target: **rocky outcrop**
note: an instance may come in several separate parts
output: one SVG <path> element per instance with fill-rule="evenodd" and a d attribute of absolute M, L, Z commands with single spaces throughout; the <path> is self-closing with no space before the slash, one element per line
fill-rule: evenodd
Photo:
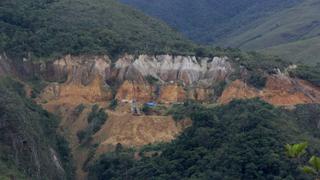
<path fill-rule="evenodd" d="M 127 55 L 117 60 L 115 67 L 119 73 L 117 79 L 122 80 L 132 80 L 139 81 L 143 80 L 147 76 L 151 76 L 163 82 L 169 82 L 173 81 L 175 82 L 182 81 L 185 85 L 198 84 L 201 82 L 210 85 L 220 80 L 224 80 L 233 70 L 230 63 L 228 62 L 226 57 L 204 58 L 199 58 L 187 56 L 176 56 L 164 55 L 154 56 L 142 55 L 137 58 Z"/>
<path fill-rule="evenodd" d="M 42 93 L 41 98 L 48 101 L 57 100 L 63 101 L 71 103 L 77 102 L 90 103 L 110 100 L 114 97 L 121 101 L 128 102 L 135 100 L 141 103 L 149 101 L 156 101 L 164 103 L 168 103 L 181 102 L 187 99 L 194 99 L 200 101 L 209 101 L 215 98 L 215 86 L 222 81 L 228 81 L 228 77 L 234 71 L 232 65 L 226 57 L 203 58 L 199 58 L 188 56 L 180 56 L 160 55 L 156 56 L 142 55 L 137 57 L 130 55 L 124 55 L 113 63 L 107 56 L 68 56 L 50 63 L 39 65 L 41 75 L 49 81 L 54 81 Z M 320 102 L 320 92 L 318 88 L 302 80 L 291 78 L 280 72 L 278 74 L 270 75 L 267 80 L 266 87 L 261 90 L 256 89 L 248 85 L 241 80 L 237 80 L 229 84 L 227 88 L 219 99 L 219 102 L 226 103 L 236 98 L 246 98 L 259 97 L 274 105 L 290 105 Z"/>
<path fill-rule="evenodd" d="M 228 62 L 226 57 L 221 58 L 217 57 L 213 58 L 199 58 L 187 56 L 174 56 L 166 55 L 152 56 L 142 55 L 135 59 L 134 56 L 126 55 L 115 62 L 115 71 L 117 72 L 112 74 L 117 76 L 114 79 L 121 81 L 127 80 L 120 86 L 116 98 L 122 100 L 130 100 L 135 99 L 139 101 L 154 100 L 167 103 L 174 102 L 180 102 L 186 100 L 187 98 L 200 100 L 201 101 L 208 99 L 209 92 L 208 88 L 217 83 L 226 79 L 233 71 L 232 65 Z M 150 84 L 146 79 L 146 77 L 152 77 L 158 81 L 157 85 Z M 131 86 L 128 85 L 128 80 L 131 80 Z M 189 90 L 185 90 L 187 86 Z M 149 86 L 144 84 L 149 83 Z"/>
<path fill-rule="evenodd" d="M 48 101 L 56 100 L 60 99 L 70 103 L 80 103 L 78 102 L 86 103 L 91 102 L 89 103 L 104 101 L 112 99 L 112 95 L 111 91 L 109 87 L 105 82 L 106 77 L 106 73 L 110 68 L 110 59 L 105 56 L 78 57 L 67 56 L 63 58 L 55 61 L 51 64 L 47 64 L 42 70 L 45 79 L 49 81 L 54 81 L 54 83 L 50 83 L 43 91 L 40 97 L 42 100 L 44 99 Z M 50 76 L 48 72 L 50 72 Z"/>
<path fill-rule="evenodd" d="M 106 77 L 106 72 L 110 70 L 111 60 L 106 56 L 72 56 L 68 55 L 61 59 L 56 60 L 49 64 L 46 64 L 42 69 L 43 74 L 45 74 L 45 78 L 51 81 L 62 82 L 62 81 L 66 84 L 70 84 L 87 85 L 91 83 L 97 76 L 101 76 L 104 80 Z"/>
<path fill-rule="evenodd" d="M 134 99 L 141 102 L 153 101 L 166 102 L 172 102 L 183 101 L 189 98 L 203 101 L 208 99 L 209 92 L 209 88 L 221 81 L 223 81 L 234 71 L 226 57 L 204 58 L 199 58 L 187 56 L 179 56 L 161 55 L 157 56 L 141 55 L 137 57 L 130 55 L 125 55 L 112 63 L 110 59 L 106 56 L 81 56 L 77 57 L 69 55 L 61 59 L 56 60 L 51 63 L 42 64 L 40 72 L 43 77 L 48 81 L 54 81 L 42 92 L 41 99 L 51 100 L 60 98 L 64 100 L 73 99 L 82 99 L 86 102 L 104 101 L 112 99 L 112 94 L 111 86 L 115 91 L 115 97 L 121 101 L 130 101 Z M 149 82 L 151 77 L 155 82 Z"/>
<path fill-rule="evenodd" d="M 141 103 L 149 101 L 156 101 L 166 103 L 181 102 L 187 99 L 194 99 L 200 101 L 209 101 L 216 98 L 215 91 L 215 86 L 223 81 L 228 81 L 228 77 L 234 72 L 234 67 L 227 57 L 201 58 L 190 56 L 182 56 L 160 55 L 155 56 L 147 55 L 134 56 L 132 55 L 125 55 L 112 62 L 110 58 L 106 56 L 71 56 L 69 55 L 55 61 L 47 62 L 33 63 L 25 59 L 22 65 L 17 66 L 13 69 L 9 62 L 8 58 L 3 53 L 0 57 L 0 75 L 20 73 L 20 77 L 35 76 L 42 76 L 50 84 L 45 88 L 40 97 L 41 101 L 52 101 L 76 104 L 81 103 L 91 103 L 111 100 L 114 96 L 117 100 L 128 102 L 132 100 L 136 100 Z M 248 85 L 241 80 L 237 80 L 229 84 L 227 88 L 219 99 L 219 102 L 226 103 L 236 98 L 246 98 L 259 97 L 275 105 L 290 105 L 319 102 L 320 97 L 318 88 L 305 81 L 288 77 L 280 72 L 278 74 L 269 76 L 265 88 L 261 90 L 256 89 Z"/>

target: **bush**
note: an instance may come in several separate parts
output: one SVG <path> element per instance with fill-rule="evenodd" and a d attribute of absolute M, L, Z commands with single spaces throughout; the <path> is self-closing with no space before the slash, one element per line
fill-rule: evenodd
<path fill-rule="evenodd" d="M 172 105 L 170 109 L 168 110 L 167 114 L 170 115 L 174 118 L 174 120 L 178 121 L 186 118 L 190 116 L 192 112 L 199 110 L 203 108 L 204 107 L 197 102 L 193 100 L 188 100 L 181 104 L 176 104 Z"/>
<path fill-rule="evenodd" d="M 150 75 L 147 75 L 145 78 L 147 82 L 151 85 L 155 85 L 159 80 L 156 78 Z"/>
<path fill-rule="evenodd" d="M 258 89 L 260 89 L 264 88 L 266 84 L 267 78 L 263 73 L 259 72 L 260 73 L 256 72 L 252 72 L 250 75 L 250 76 L 247 81 L 248 83 L 249 84 L 253 86 Z"/>
<path fill-rule="evenodd" d="M 317 65 L 313 67 L 305 65 L 299 65 L 297 68 L 290 71 L 290 76 L 300 78 L 310 82 L 315 85 L 318 86 L 320 86 L 320 64 Z"/>
<path fill-rule="evenodd" d="M 88 125 L 85 129 L 78 132 L 77 131 L 77 136 L 79 140 L 80 143 L 85 142 L 86 142 L 92 138 L 90 137 L 100 130 L 102 125 L 104 124 L 108 117 L 108 116 L 105 111 L 105 109 L 101 108 L 96 104 L 92 107 L 92 110 L 88 116 L 87 120 L 88 124 Z"/>
<path fill-rule="evenodd" d="M 85 105 L 81 104 L 79 105 L 75 108 L 73 113 L 75 117 L 77 117 L 82 113 L 85 108 Z"/>
<path fill-rule="evenodd" d="M 214 96 L 216 97 L 220 97 L 222 94 L 227 84 L 225 81 L 222 81 L 218 83 L 219 84 L 214 87 L 215 92 Z"/>
<path fill-rule="evenodd" d="M 89 115 L 87 120 L 89 124 L 94 123 L 105 121 L 107 117 L 107 115 L 105 111 L 105 109 L 101 108 L 100 109 L 98 105 L 94 105 L 92 108 L 92 110 Z"/>
<path fill-rule="evenodd" d="M 118 105 L 118 100 L 116 99 L 112 99 L 109 105 L 109 109 L 114 111 L 117 107 Z"/>
<path fill-rule="evenodd" d="M 81 130 L 77 132 L 77 136 L 80 143 L 84 141 L 83 140 L 87 137 L 87 135 L 86 131 L 82 130 Z"/>

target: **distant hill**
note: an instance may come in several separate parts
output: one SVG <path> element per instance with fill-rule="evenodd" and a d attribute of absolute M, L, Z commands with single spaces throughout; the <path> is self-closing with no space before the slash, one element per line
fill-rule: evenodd
<path fill-rule="evenodd" d="M 119 0 L 133 6 L 151 15 L 159 18 L 165 21 L 172 26 L 178 29 L 195 41 L 207 43 L 217 42 L 222 38 L 250 24 L 256 20 L 296 4 L 299 0 L 267 0 L 269 1 L 261 0 L 227 0 L 223 1 L 217 0 L 196 0 L 198 1 L 190 0 Z"/>
<path fill-rule="evenodd" d="M 237 32 L 233 35 L 220 40 L 218 44 L 231 46 L 235 47 L 239 47 L 246 50 L 263 50 L 261 51 L 281 56 L 282 58 L 294 61 L 301 61 L 312 64 L 320 61 L 320 52 L 316 49 L 320 49 L 320 1 L 312 0 L 307 0 L 302 3 L 298 4 L 291 8 L 286 9 L 282 11 L 262 19 L 257 23 L 248 28 L 242 32 Z"/>
<path fill-rule="evenodd" d="M 217 0 L 208 1 L 204 0 L 195 1 L 187 0 L 164 0 L 160 1 L 150 0 L 120 0 L 140 9 L 149 14 L 159 18 L 165 21 L 185 34 L 194 41 L 228 47 L 235 47 L 247 50 L 257 50 L 277 55 L 289 61 L 302 61 L 309 64 L 313 64 L 319 60 L 320 53 L 313 49 L 319 49 L 318 41 L 320 33 L 320 2 L 317 0 L 272 0 L 268 1 L 256 0 L 245 0 L 241 1 L 233 0 L 227 0 L 222 2 Z"/>
<path fill-rule="evenodd" d="M 279 44 L 281 45 L 274 46 L 260 50 L 258 50 L 262 53 L 266 53 L 279 56 L 283 59 L 289 60 L 292 62 L 305 63 L 310 65 L 314 65 L 318 63 L 320 63 L 320 54 L 319 50 L 320 44 L 320 36 L 316 36 L 316 37 L 303 40 L 295 41 L 291 43 Z"/>
<path fill-rule="evenodd" d="M 0 3 L 0 51 L 16 56 L 24 56 L 29 55 L 39 57 L 43 57 L 58 56 L 69 53 L 76 54 L 97 54 L 102 53 L 111 55 L 115 55 L 124 52 L 157 52 L 163 50 L 170 52 L 182 51 L 182 49 L 188 51 L 191 43 L 184 38 L 178 33 L 162 22 L 149 17 L 140 12 L 119 3 L 113 0 L 44 0 L 2 0 Z"/>

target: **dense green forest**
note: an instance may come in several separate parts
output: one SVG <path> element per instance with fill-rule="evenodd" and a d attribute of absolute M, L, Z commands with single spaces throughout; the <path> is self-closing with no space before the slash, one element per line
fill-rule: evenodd
<path fill-rule="evenodd" d="M 73 178 L 73 160 L 66 140 L 56 132 L 59 122 L 57 118 L 53 115 L 44 110 L 26 97 L 23 85 L 20 83 L 10 78 L 1 77 L 0 82 L 0 166 L 0 179 L 71 179 Z M 59 160 L 54 160 L 55 155 Z"/>
<path fill-rule="evenodd" d="M 193 48 L 192 43 L 188 41 L 161 21 L 156 20 L 126 6 L 112 0 L 7 0 L 2 0 L 0 3 L 0 52 L 4 51 L 12 56 L 39 57 L 61 56 L 69 53 L 74 54 L 102 54 L 116 55 L 125 52 L 131 53 L 140 52 L 151 52 L 155 53 L 168 52 L 177 52 L 186 53 Z"/>
<path fill-rule="evenodd" d="M 293 110 L 287 110 L 273 106 L 257 99 L 250 100 L 236 100 L 227 105 L 211 108 L 199 107 L 199 105 L 189 104 L 192 107 L 196 107 L 190 116 L 193 121 L 193 126 L 184 131 L 173 143 L 150 147 L 145 151 L 141 150 L 140 154 L 142 158 L 139 160 L 133 158 L 133 151 L 126 151 L 119 148 L 114 152 L 103 155 L 91 166 L 88 179 L 145 179 L 147 178 L 158 179 L 241 179 L 245 180 L 252 179 L 311 179 L 308 176 L 303 174 L 297 167 L 298 165 L 287 158 L 284 148 L 284 143 L 293 143 L 308 140 L 312 146 L 308 153 L 315 153 L 314 149 L 319 149 L 319 132 L 317 128 L 318 121 L 315 117 L 319 116 L 320 112 L 320 105 L 304 105 L 298 106 Z M 153 152 L 153 156 L 147 155 L 147 151 Z"/>

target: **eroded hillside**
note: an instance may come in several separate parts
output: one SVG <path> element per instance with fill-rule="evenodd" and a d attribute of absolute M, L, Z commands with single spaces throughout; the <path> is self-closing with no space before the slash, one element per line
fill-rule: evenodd
<path fill-rule="evenodd" d="M 288 72 L 296 68 L 296 66 L 290 66 L 281 70 L 276 68 L 269 72 L 259 70 L 259 75 L 255 74 L 253 70 L 239 63 L 239 59 L 229 58 L 225 56 L 208 58 L 188 56 L 156 55 L 157 56 L 145 55 L 134 56 L 126 54 L 112 61 L 108 56 L 73 56 L 69 55 L 57 60 L 45 62 L 33 62 L 26 60 L 19 66 L 13 66 L 6 56 L 2 54 L 0 70 L 2 74 L 13 74 L 22 78 L 35 76 L 42 79 L 45 85 L 34 98 L 40 104 L 47 110 L 61 117 L 60 130 L 69 140 L 77 167 L 77 175 L 79 179 L 85 177 L 88 163 L 104 153 L 115 149 L 119 144 L 127 148 L 135 148 L 152 143 L 168 142 L 172 140 L 187 127 L 193 123 L 188 119 L 177 121 L 167 114 L 172 104 L 179 104 L 191 99 L 206 104 L 225 104 L 234 99 L 244 99 L 258 97 L 276 106 L 292 106 L 300 104 L 320 103 L 320 89 L 309 82 L 290 76 Z M 261 75 L 265 82 L 262 86 L 257 86 L 251 79 Z M 153 103 L 158 109 L 148 112 L 144 111 L 145 103 Z M 92 122 L 92 116 L 103 117 L 102 121 Z M 110 103 L 116 101 L 117 105 L 110 109 Z"/>
<path fill-rule="evenodd" d="M 167 104 L 171 103 L 182 102 L 188 99 L 192 99 L 203 102 L 212 103 L 219 97 L 219 102 L 227 102 L 235 98 L 245 98 L 260 97 L 270 103 L 276 105 L 291 105 L 309 103 L 316 103 L 320 101 L 319 88 L 306 81 L 288 76 L 288 71 L 295 68 L 295 66 L 288 67 L 284 72 L 276 69 L 274 73 L 269 73 L 265 74 L 266 80 L 264 87 L 259 89 L 250 84 L 246 78 L 251 72 L 240 66 L 240 73 L 238 65 L 226 57 L 200 58 L 185 56 L 177 56 L 163 55 L 155 56 L 141 55 L 137 57 L 130 55 L 125 55 L 113 62 L 106 56 L 68 56 L 50 63 L 40 65 L 41 69 L 39 74 L 51 81 L 43 90 L 38 99 L 42 101 L 46 101 L 45 106 L 48 107 L 63 103 L 69 103 L 75 105 L 82 103 L 91 103 L 111 101 L 114 98 L 123 103 L 128 103 L 134 100 L 141 104 L 151 101 Z M 222 97 L 218 92 L 218 84 L 224 81 L 226 89 L 222 92 Z"/>

